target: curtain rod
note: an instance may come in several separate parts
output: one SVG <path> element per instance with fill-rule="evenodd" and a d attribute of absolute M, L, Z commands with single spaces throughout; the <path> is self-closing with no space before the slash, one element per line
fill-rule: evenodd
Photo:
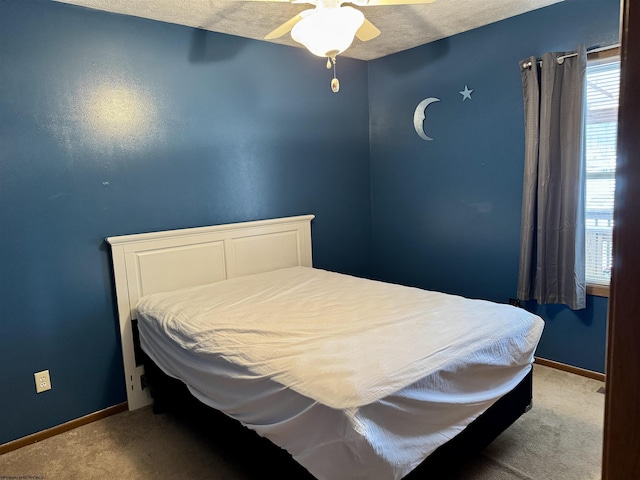
<path fill-rule="evenodd" d="M 613 49 L 620 47 L 619 43 L 608 46 L 596 48 L 589 50 L 587 50 L 587 55 Z M 577 52 L 573 52 L 575 53 L 572 53 L 557 57 L 557 61 L 560 65 L 567 58 L 577 56 Z"/>
<path fill-rule="evenodd" d="M 587 55 L 590 54 L 613 49 L 621 47 L 619 43 L 608 46 L 596 48 L 591 49 L 587 51 Z M 557 60 L 558 64 L 562 64 L 566 58 L 577 56 L 577 52 L 573 52 L 562 56 L 558 56 L 556 60 Z M 522 68 L 531 68 L 532 62 L 531 61 L 523 63 Z M 542 65 L 542 60 L 537 60 L 538 65 Z"/>

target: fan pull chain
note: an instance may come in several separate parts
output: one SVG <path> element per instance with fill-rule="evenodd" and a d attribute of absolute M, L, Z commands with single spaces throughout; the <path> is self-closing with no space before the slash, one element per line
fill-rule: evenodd
<path fill-rule="evenodd" d="M 333 57 L 328 57 L 327 64 L 327 68 L 330 69 L 332 64 L 333 64 L 333 68 L 334 74 L 333 78 L 331 82 L 331 88 L 334 93 L 338 93 L 339 91 L 340 86 L 339 81 L 336 76 L 336 58 L 335 56 Z"/>

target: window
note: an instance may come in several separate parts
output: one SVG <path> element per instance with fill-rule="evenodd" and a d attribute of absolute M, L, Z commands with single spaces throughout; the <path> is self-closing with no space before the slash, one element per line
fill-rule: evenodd
<path fill-rule="evenodd" d="M 586 245 L 586 282 L 590 284 L 609 286 L 612 262 L 612 237 L 617 135 L 617 127 L 619 92 L 620 62 L 619 57 L 610 57 L 604 59 L 589 61 L 586 73 Z"/>

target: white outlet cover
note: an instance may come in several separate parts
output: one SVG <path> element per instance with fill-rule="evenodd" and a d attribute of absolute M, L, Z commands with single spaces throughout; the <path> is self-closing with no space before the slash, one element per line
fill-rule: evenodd
<path fill-rule="evenodd" d="M 41 393 L 51 389 L 50 375 L 48 369 L 43 371 L 34 373 L 34 377 L 36 388 L 36 393 Z"/>

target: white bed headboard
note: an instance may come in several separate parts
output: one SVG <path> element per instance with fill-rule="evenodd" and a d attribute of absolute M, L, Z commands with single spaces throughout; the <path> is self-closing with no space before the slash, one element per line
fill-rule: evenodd
<path fill-rule="evenodd" d="M 231 278 L 294 266 L 312 266 L 311 230 L 310 224 L 315 215 L 301 216 L 141 234 L 112 237 L 105 239 L 111 246 L 127 393 L 128 408 L 132 410 L 148 405 L 152 400 L 147 389 L 142 389 L 143 366 L 137 364 L 135 359 L 132 320 L 136 318 L 135 308 L 139 298 L 145 295 L 215 282 Z"/>

